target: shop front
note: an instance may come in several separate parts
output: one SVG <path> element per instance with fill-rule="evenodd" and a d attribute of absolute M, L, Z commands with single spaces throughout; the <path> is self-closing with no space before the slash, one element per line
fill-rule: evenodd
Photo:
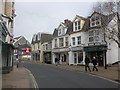
<path fill-rule="evenodd" d="M 82 65 L 83 63 L 83 59 L 84 55 L 83 48 L 81 47 L 72 47 L 71 50 L 71 56 L 70 54 L 71 61 L 70 59 L 71 62 L 69 63 L 76 65 Z"/>
<path fill-rule="evenodd" d="M 44 55 L 43 53 L 44 57 L 44 63 L 51 64 L 52 60 L 52 55 L 51 51 L 44 51 Z"/>
<path fill-rule="evenodd" d="M 90 59 L 92 62 L 93 57 L 95 56 L 97 60 L 98 64 L 98 66 L 105 66 L 106 64 L 106 54 L 107 46 L 105 45 L 100 45 L 98 46 L 90 46 L 84 47 L 84 50 L 86 54 Z"/>
<path fill-rule="evenodd" d="M 53 59 L 54 61 L 52 62 L 56 63 L 55 59 L 57 59 L 59 64 L 68 64 L 69 62 L 69 54 L 68 53 L 70 49 L 68 48 L 62 48 L 60 49 L 53 49 L 52 51 L 53 55 Z"/>

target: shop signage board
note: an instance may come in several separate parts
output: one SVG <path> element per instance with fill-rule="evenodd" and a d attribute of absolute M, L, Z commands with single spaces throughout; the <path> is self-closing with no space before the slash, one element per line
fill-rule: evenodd
<path fill-rule="evenodd" d="M 84 47 L 84 51 L 88 52 L 91 51 L 100 51 L 107 50 L 107 46 L 102 45 L 100 46 L 94 46 L 88 47 Z"/>

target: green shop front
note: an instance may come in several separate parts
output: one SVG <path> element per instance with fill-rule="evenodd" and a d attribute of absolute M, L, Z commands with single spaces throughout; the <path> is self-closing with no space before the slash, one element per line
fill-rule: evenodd
<path fill-rule="evenodd" d="M 105 45 L 100 45 L 96 46 L 88 46 L 84 47 L 84 50 L 86 54 L 90 59 L 91 61 L 93 58 L 93 56 L 95 56 L 98 62 L 98 66 L 106 66 L 106 54 L 107 46 Z"/>

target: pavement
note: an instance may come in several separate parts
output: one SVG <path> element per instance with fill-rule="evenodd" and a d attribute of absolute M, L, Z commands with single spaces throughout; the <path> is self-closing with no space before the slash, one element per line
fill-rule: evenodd
<path fill-rule="evenodd" d="M 25 68 L 21 66 L 17 68 L 15 65 L 13 68 L 13 72 L 12 70 L 9 74 L 3 74 L 2 77 L 2 88 L 38 88 L 36 81 L 34 77 L 30 71 Z M 81 72 L 89 74 L 98 76 L 99 77 L 110 80 L 113 82 L 118 83 L 120 83 L 120 71 L 118 67 L 118 64 L 114 65 L 110 66 L 112 67 L 107 67 L 107 69 L 106 69 L 103 67 L 98 67 L 98 71 L 86 72 L 85 72 L 84 67 L 85 66 L 78 66 L 72 65 L 74 66 L 66 65 L 60 65 L 50 64 L 38 63 L 38 62 L 35 64 L 41 64 L 55 67 L 62 68 L 70 70 L 80 71 Z M 90 67 L 91 69 L 93 68 L 91 67 Z M 36 62 L 31 62 L 34 63 Z"/>
<path fill-rule="evenodd" d="M 18 69 L 15 65 L 13 68 L 13 72 L 12 70 L 11 72 L 7 74 L 3 74 L 2 77 L 2 88 L 36 88 L 34 83 L 35 81 L 33 77 L 32 76 L 31 72 L 29 71 L 25 68 L 21 66 L 18 67 Z"/>

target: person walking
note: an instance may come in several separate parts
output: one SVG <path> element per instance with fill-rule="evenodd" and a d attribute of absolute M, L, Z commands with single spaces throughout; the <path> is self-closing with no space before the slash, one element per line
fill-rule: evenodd
<path fill-rule="evenodd" d="M 58 63 L 57 64 L 58 60 L 59 59 L 55 58 L 55 61 L 56 67 Z"/>
<path fill-rule="evenodd" d="M 90 60 L 86 55 L 85 58 L 85 70 L 87 73 L 87 67 L 91 73 L 91 71 L 89 66 Z"/>
<path fill-rule="evenodd" d="M 98 70 L 97 66 L 96 68 L 97 62 L 97 60 L 95 56 L 94 56 L 92 61 L 93 65 L 93 70 L 92 68 L 93 72 L 95 68 L 97 72 Z"/>

